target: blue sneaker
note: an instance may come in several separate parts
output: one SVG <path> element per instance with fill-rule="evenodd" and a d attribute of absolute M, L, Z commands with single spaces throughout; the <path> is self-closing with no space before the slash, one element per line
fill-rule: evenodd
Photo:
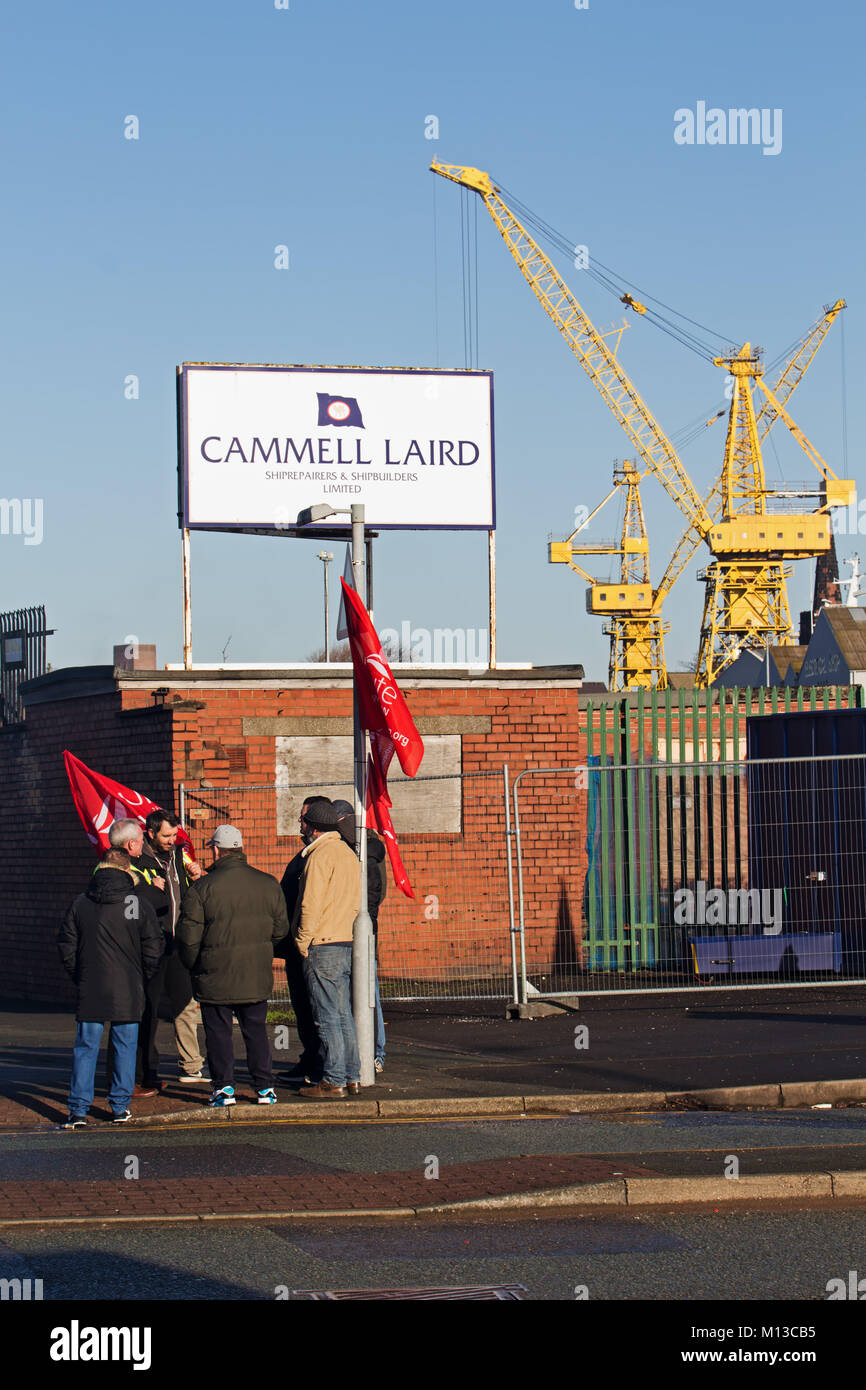
<path fill-rule="evenodd" d="M 274 1088 L 265 1088 L 257 1092 L 257 1103 L 261 1105 L 266 1104 L 272 1104 L 277 1103 L 277 1097 Z"/>
<path fill-rule="evenodd" d="M 209 1107 L 224 1107 L 234 1105 L 236 1102 L 233 1085 L 229 1085 L 214 1091 L 211 1095 L 208 1102 Z"/>

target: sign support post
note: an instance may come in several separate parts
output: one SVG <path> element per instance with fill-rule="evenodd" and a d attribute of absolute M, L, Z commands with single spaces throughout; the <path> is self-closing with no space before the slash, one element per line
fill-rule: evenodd
<path fill-rule="evenodd" d="M 191 669 L 192 663 L 191 604 L 190 547 L 190 532 L 188 527 L 182 527 L 183 590 L 183 663 L 185 671 Z"/>
<path fill-rule="evenodd" d="M 489 669 L 496 669 L 496 579 L 495 556 L 495 531 L 491 528 L 488 532 L 489 586 Z"/>
<path fill-rule="evenodd" d="M 360 862 L 361 876 L 361 894 L 359 911 L 353 926 L 352 975 L 353 1013 L 357 1035 L 362 1087 L 373 1085 L 375 1081 L 374 1052 L 374 1023 L 376 968 L 375 947 L 368 902 L 366 807 L 367 747 L 366 731 L 361 724 L 357 685 L 353 671 L 353 718 L 355 761 L 355 788 L 356 848 Z M 365 504 L 351 504 L 352 539 L 352 562 L 356 593 L 365 594 Z"/>

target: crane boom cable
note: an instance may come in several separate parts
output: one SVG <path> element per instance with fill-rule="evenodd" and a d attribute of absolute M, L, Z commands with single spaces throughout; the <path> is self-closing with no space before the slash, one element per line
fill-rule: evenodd
<path fill-rule="evenodd" d="M 648 410 L 618 362 L 561 277 L 500 196 L 487 175 L 477 170 L 442 165 L 434 161 L 430 169 L 458 184 L 462 190 L 471 188 L 480 194 L 515 262 L 540 303 L 574 352 L 647 465 L 689 521 L 672 561 L 684 550 L 690 551 L 676 572 L 687 564 L 713 519 L 684 470 L 674 448 Z M 708 501 L 721 487 L 720 478 L 708 495 Z"/>
<path fill-rule="evenodd" d="M 841 323 L 841 424 L 842 430 L 841 447 L 843 467 L 843 473 L 847 478 L 848 472 L 848 431 L 847 408 L 847 374 L 845 328 L 844 316 Z"/>
<path fill-rule="evenodd" d="M 690 324 L 726 347 L 732 340 L 731 336 L 721 334 L 676 310 L 665 302 L 652 295 L 593 256 L 585 268 L 591 277 L 618 298 L 622 299 L 622 285 L 638 292 L 642 300 L 649 300 L 684 322 Z M 507 197 L 510 204 L 522 219 L 550 241 L 563 254 L 572 256 L 574 249 L 570 240 L 535 213 L 501 185 L 497 185 Z M 701 355 L 710 354 L 711 350 L 708 344 L 701 342 L 697 335 L 689 334 L 655 311 L 648 311 L 651 320 L 658 327 L 666 328 L 668 333 Z"/>
<path fill-rule="evenodd" d="M 468 366 L 469 349 L 468 336 L 467 309 L 466 258 L 466 240 L 465 221 L 468 209 L 465 193 L 461 193 L 460 202 L 460 262 L 461 268 L 463 347 L 464 359 L 464 365 Z"/>
<path fill-rule="evenodd" d="M 479 306 L 478 283 L 478 203 L 477 199 L 473 199 L 472 205 L 473 213 L 473 290 L 474 312 L 474 344 L 475 350 L 474 365 L 477 369 L 479 365 Z"/>
<path fill-rule="evenodd" d="M 437 192 L 438 186 L 434 179 L 433 187 L 433 325 L 435 356 L 435 362 L 438 369 L 440 365 L 439 303 L 438 239 Z"/>
<path fill-rule="evenodd" d="M 550 261 L 537 245 L 488 180 L 483 192 L 477 187 L 513 258 L 536 296 L 565 339 L 648 466 L 691 524 L 705 533 L 712 523 L 673 446 L 649 410 L 621 365 Z M 449 172 L 448 176 L 460 184 L 462 180 Z"/>

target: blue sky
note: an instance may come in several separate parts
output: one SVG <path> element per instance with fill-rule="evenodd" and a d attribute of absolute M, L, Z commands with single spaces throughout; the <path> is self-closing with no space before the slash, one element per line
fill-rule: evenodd
<path fill-rule="evenodd" d="M 861 487 L 864 371 L 862 6 L 773 0 L 724 6 L 596 0 L 578 12 L 572 0 L 442 0 L 433 6 L 384 0 L 294 0 L 282 11 L 270 0 L 70 4 L 49 2 L 7 10 L 3 25 L 4 187 L 3 496 L 45 499 L 43 544 L 0 535 L 4 609 L 46 603 L 54 666 L 106 662 L 127 633 L 157 644 L 159 662 L 181 659 L 180 535 L 176 520 L 175 366 L 185 360 L 464 367 L 458 189 L 427 172 L 431 158 L 483 167 L 571 240 L 661 300 L 738 343 L 751 339 L 776 357 L 838 296 L 845 297 L 848 471 Z M 609 488 L 613 459 L 628 456 L 625 436 L 520 277 L 485 210 L 478 206 L 479 365 L 495 372 L 499 656 L 503 661 L 583 662 L 590 678 L 606 678 L 607 641 L 584 609 L 584 585 L 563 567 L 547 565 L 547 538 L 568 535 L 576 506 L 594 506 Z M 313 543 L 222 535 L 193 536 L 194 659 L 238 661 L 302 660 L 321 640 L 321 569 Z M 382 536 L 375 554 L 377 624 L 485 628 L 487 552 L 482 534 L 412 532 Z M 724 374 L 632 314 L 619 356 L 668 433 L 723 404 Z M 673 139 L 675 110 L 707 106 L 782 109 L 784 142 L 777 157 L 754 146 L 678 146 Z M 842 470 L 842 336 L 837 322 L 791 407 L 795 418 L 839 474 Z M 668 661 L 675 668 L 696 651 L 702 594 L 694 563 L 669 598 Z M 643 488 L 655 581 L 681 531 L 679 512 L 649 478 Z M 565 260 L 556 262 L 600 329 L 622 321 L 623 307 Z M 722 464 L 723 422 L 682 454 L 702 494 Z M 773 435 L 784 474 L 805 478 L 810 466 L 778 426 Z M 792 611 L 809 603 L 809 565 L 791 581 Z M 274 270 L 274 245 L 290 246 L 291 269 Z M 593 534 L 614 534 L 620 522 L 614 510 Z M 126 116 L 139 117 L 139 140 L 124 139 Z M 139 400 L 124 399 L 124 380 L 139 377 Z M 425 139 L 426 116 L 438 117 L 439 139 Z M 440 294 L 434 303 L 434 242 Z"/>

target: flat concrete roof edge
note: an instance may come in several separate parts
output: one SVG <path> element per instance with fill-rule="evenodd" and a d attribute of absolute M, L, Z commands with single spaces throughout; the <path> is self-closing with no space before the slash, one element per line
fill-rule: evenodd
<path fill-rule="evenodd" d="M 248 681 L 268 681 L 286 679 L 310 681 L 351 682 L 353 669 L 350 663 L 334 663 L 318 666 L 298 662 L 291 666 L 233 668 L 213 667 L 197 667 L 186 669 L 176 666 L 154 671 L 117 670 L 115 674 L 120 683 L 131 686 L 156 683 L 193 685 L 197 683 Z M 475 681 L 546 682 L 558 679 L 582 683 L 585 669 L 580 665 L 540 666 L 498 666 L 494 668 L 479 666 L 427 666 L 411 664 L 392 664 L 391 668 L 401 685 L 420 679 L 430 683 Z"/>
<path fill-rule="evenodd" d="M 301 663 L 296 666 L 228 669 L 216 667 L 187 670 L 180 668 L 134 671 L 107 665 L 60 668 L 22 683 L 21 691 L 25 706 L 118 691 L 147 689 L 188 690 L 198 688 L 309 688 L 325 684 L 334 689 L 350 689 L 352 685 L 352 667 L 346 664 L 315 667 Z M 580 665 L 484 668 L 475 666 L 429 667 L 406 664 L 392 667 L 402 688 L 463 688 L 469 685 L 488 687 L 573 688 L 580 691 L 583 683 L 584 668 Z"/>

